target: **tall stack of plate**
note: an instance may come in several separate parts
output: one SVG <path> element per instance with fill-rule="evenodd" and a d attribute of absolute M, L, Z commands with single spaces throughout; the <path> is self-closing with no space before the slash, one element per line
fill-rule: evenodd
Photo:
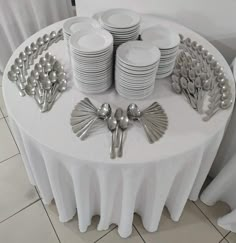
<path fill-rule="evenodd" d="M 108 31 L 113 35 L 114 41 L 114 46 L 117 47 L 121 44 L 131 40 L 137 40 L 140 30 L 140 23 L 141 19 L 139 15 L 133 11 L 126 9 L 111 9 L 101 13 L 98 17 L 98 19 L 102 27 Z"/>
<path fill-rule="evenodd" d="M 88 17 L 72 17 L 65 21 L 63 25 L 63 31 L 64 39 L 66 42 L 66 44 L 68 52 L 69 54 L 69 43 L 71 35 L 76 32 L 82 30 L 84 30 L 100 28 L 100 24 L 94 19 L 92 19 Z"/>
<path fill-rule="evenodd" d="M 147 29 L 142 32 L 141 35 L 141 39 L 145 41 L 149 41 L 160 49 L 161 55 L 161 57 L 156 79 L 160 79 L 169 76 L 173 71 L 173 69 L 175 65 L 175 61 L 178 54 L 178 51 L 180 42 L 180 38 L 178 34 L 163 26 L 158 25 Z"/>
<path fill-rule="evenodd" d="M 161 55 L 159 49 L 155 46 L 148 42 L 142 41 L 131 41 L 123 44 L 118 47 L 116 55 L 115 78 L 115 86 L 117 91 L 120 95 L 129 99 L 143 99 L 149 96 L 153 91 L 155 85 L 155 81 L 157 70 Z"/>
<path fill-rule="evenodd" d="M 82 92 L 89 93 L 98 93 L 102 92 L 106 90 L 110 87 L 112 83 L 113 63 L 113 37 L 108 31 L 100 29 L 91 29 L 89 30 L 83 30 L 75 33 L 71 36 L 70 41 L 71 60 L 73 76 L 75 84 Z"/>

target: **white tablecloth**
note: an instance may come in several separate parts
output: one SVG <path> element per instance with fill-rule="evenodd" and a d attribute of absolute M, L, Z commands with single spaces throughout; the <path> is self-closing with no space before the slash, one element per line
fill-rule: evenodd
<path fill-rule="evenodd" d="M 157 230 L 163 207 L 167 207 L 173 220 L 178 221 L 188 198 L 192 200 L 197 200 L 199 192 L 209 171 L 222 138 L 226 124 L 230 116 L 232 108 L 226 111 L 220 112 L 207 123 L 202 121 L 200 116 L 192 109 L 183 97 L 172 92 L 169 79 L 158 81 L 153 95 L 144 101 L 135 102 L 141 107 L 145 107 L 155 100 L 159 102 L 167 112 L 169 120 L 169 127 L 164 137 L 158 142 L 152 145 L 148 143 L 143 131 L 139 126 L 134 126 L 129 129 L 124 148 L 124 156 L 120 159 L 111 160 L 109 156 L 110 133 L 106 130 L 82 142 L 73 134 L 69 123 L 71 111 L 77 102 L 86 96 L 75 88 L 72 81 L 69 90 L 63 94 L 49 113 L 41 114 L 31 97 L 20 98 L 15 87 L 7 78 L 7 71 L 14 59 L 25 45 L 47 32 L 62 26 L 61 22 L 40 31 L 29 39 L 17 49 L 8 64 L 3 79 L 3 93 L 9 116 L 16 139 L 20 148 L 29 178 L 32 184 L 37 185 L 42 196 L 44 203 L 50 203 L 54 197 L 58 209 L 60 222 L 64 222 L 70 220 L 78 210 L 79 228 L 83 233 L 90 224 L 92 215 L 100 214 L 99 230 L 107 229 L 111 223 L 117 224 L 119 234 L 123 237 L 130 236 L 132 229 L 133 212 L 136 212 L 141 215 L 144 226 L 150 232 Z M 226 62 L 220 53 L 204 39 L 197 34 L 182 26 L 153 16 L 143 16 L 142 28 L 161 22 L 181 33 L 194 39 L 206 47 L 224 67 L 232 86 L 233 97 L 235 94 L 232 73 Z M 126 108 L 131 101 L 122 98 L 112 89 L 103 94 L 89 96 L 93 103 L 99 105 L 104 102 L 109 102 L 113 109 L 120 107 Z M 49 49 L 65 66 L 66 70 L 71 77 L 70 68 L 64 43 L 60 42 Z"/>
<path fill-rule="evenodd" d="M 73 11 L 71 3 L 71 0 L 0 0 L 0 41 L 1 45 L 0 66 L 0 72 L 3 72 L 5 66 L 12 53 L 23 41 L 36 32 L 41 29 L 51 24 L 63 19 L 73 16 Z"/>
<path fill-rule="evenodd" d="M 234 106 L 234 110 L 232 114 L 232 117 L 222 142 L 216 158 L 216 163 L 218 163 L 219 168 L 223 167 L 215 178 L 211 183 L 204 191 L 201 196 L 201 200 L 208 205 L 214 205 L 218 201 L 223 201 L 227 203 L 231 208 L 232 212 L 218 219 L 218 225 L 228 230 L 232 231 L 236 233 L 236 188 L 235 190 L 236 182 L 236 152 L 235 148 L 236 142 L 236 131 L 235 127 L 236 121 L 236 109 Z M 236 58 L 232 64 L 232 69 L 236 79 Z"/>

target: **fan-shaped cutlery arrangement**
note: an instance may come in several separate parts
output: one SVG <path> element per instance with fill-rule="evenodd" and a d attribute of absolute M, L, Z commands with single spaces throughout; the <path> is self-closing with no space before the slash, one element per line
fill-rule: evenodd
<path fill-rule="evenodd" d="M 143 127 L 148 139 L 150 143 L 153 143 L 159 140 L 164 134 L 168 126 L 168 119 L 166 114 L 163 108 L 156 102 L 155 102 L 141 112 L 139 108 L 136 104 L 130 104 L 127 109 L 127 114 L 129 119 L 135 121 L 139 121 Z"/>
<path fill-rule="evenodd" d="M 93 127 L 96 127 L 97 122 L 100 120 L 104 121 L 108 129 L 112 133 L 110 153 L 110 158 L 113 159 L 117 156 L 121 158 L 123 154 L 124 134 L 130 125 L 130 121 L 139 121 L 142 125 L 147 136 L 149 142 L 153 143 L 159 140 L 164 134 L 168 126 L 168 119 L 166 114 L 163 108 L 156 102 L 155 102 L 141 112 L 136 104 L 130 104 L 125 112 L 122 108 L 117 108 L 113 115 L 111 107 L 107 102 L 103 104 L 98 108 L 86 97 L 77 104 L 71 114 L 70 123 L 72 127 L 72 131 L 82 140 L 86 139 L 90 132 Z"/>
<path fill-rule="evenodd" d="M 189 38 L 184 39 L 183 35 L 180 35 L 181 39 L 181 43 L 180 47 L 181 51 L 178 56 L 176 62 L 172 77 L 172 87 L 175 92 L 179 94 L 184 94 L 190 105 L 197 111 L 201 114 L 205 114 L 202 121 L 207 121 L 217 112 L 221 110 L 228 109 L 232 104 L 232 95 L 230 86 L 227 78 L 224 73 L 224 70 L 211 54 L 195 41 L 193 41 Z M 208 102 L 207 109 L 203 112 L 204 106 L 204 101 L 206 97 L 209 97 Z"/>

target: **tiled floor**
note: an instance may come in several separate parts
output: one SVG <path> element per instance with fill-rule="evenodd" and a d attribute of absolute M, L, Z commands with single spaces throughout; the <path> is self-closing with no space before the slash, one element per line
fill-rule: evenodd
<path fill-rule="evenodd" d="M 212 207 L 208 207 L 199 201 L 195 203 L 189 201 L 186 206 L 180 221 L 176 223 L 171 220 L 166 209 L 164 210 L 158 231 L 154 233 L 148 233 L 143 227 L 139 216 L 135 215 L 132 235 L 127 239 L 120 238 L 117 232 L 117 228 L 114 224 L 106 231 L 97 231 L 96 228 L 99 218 L 94 217 L 91 225 L 86 233 L 80 233 L 78 229 L 78 221 L 76 216 L 69 222 L 64 224 L 59 222 L 56 207 L 54 203 L 48 206 L 44 206 L 35 188 L 30 185 L 18 150 L 8 125 L 7 115 L 2 97 L 0 91 L 0 243 L 62 243 L 91 243 L 95 242 L 102 243 L 117 243 L 121 242 L 134 243 L 173 243 L 177 242 L 186 243 L 236 243 L 236 234 L 226 231 L 215 224 L 217 219 L 230 210 L 225 204 L 219 203 Z"/>

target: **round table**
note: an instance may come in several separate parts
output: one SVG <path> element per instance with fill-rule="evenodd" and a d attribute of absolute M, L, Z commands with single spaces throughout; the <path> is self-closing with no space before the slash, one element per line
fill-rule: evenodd
<path fill-rule="evenodd" d="M 136 211 L 142 218 L 143 225 L 149 232 L 157 231 L 163 207 L 167 207 L 173 220 L 178 221 L 188 199 L 197 200 L 200 190 L 212 164 L 223 135 L 233 107 L 225 111 L 219 112 L 208 122 L 203 122 L 200 115 L 191 108 L 183 96 L 177 95 L 171 90 L 169 78 L 158 81 L 153 95 L 146 100 L 135 102 L 142 108 L 146 107 L 154 101 L 158 101 L 163 107 L 168 115 L 169 125 L 167 132 L 161 140 L 154 144 L 149 144 L 142 129 L 137 126 L 132 126 L 128 131 L 124 147 L 124 154 L 122 158 L 112 160 L 109 156 L 109 148 L 112 135 L 106 130 L 88 138 L 84 141 L 80 141 L 71 131 L 70 120 L 70 114 L 76 104 L 86 96 L 74 87 L 71 76 L 71 69 L 63 40 L 49 48 L 49 51 L 57 57 L 65 66 L 70 81 L 70 87 L 55 104 L 50 112 L 41 113 L 31 97 L 20 97 L 14 84 L 8 80 L 7 73 L 14 60 L 25 46 L 44 34 L 62 27 L 63 22 L 59 22 L 40 31 L 24 42 L 14 53 L 8 63 L 3 79 L 3 93 L 13 132 L 19 146 L 27 172 L 31 183 L 37 186 L 45 204 L 51 203 L 51 199 L 55 199 L 60 221 L 65 222 L 69 220 L 78 212 L 79 228 L 83 233 L 90 224 L 93 215 L 101 215 L 97 230 L 106 230 L 112 222 L 118 225 L 118 231 L 122 238 L 131 235 L 133 215 Z M 233 77 L 230 69 L 222 55 L 208 42 L 197 34 L 181 25 L 153 16 L 143 16 L 142 29 L 159 23 L 164 24 L 187 37 L 191 37 L 210 51 L 224 68 L 232 86 L 233 100 L 235 94 Z M 92 102 L 97 106 L 104 102 L 109 102 L 114 110 L 118 107 L 126 108 L 132 101 L 120 97 L 114 90 L 110 89 L 105 93 L 97 95 L 88 95 Z"/>

